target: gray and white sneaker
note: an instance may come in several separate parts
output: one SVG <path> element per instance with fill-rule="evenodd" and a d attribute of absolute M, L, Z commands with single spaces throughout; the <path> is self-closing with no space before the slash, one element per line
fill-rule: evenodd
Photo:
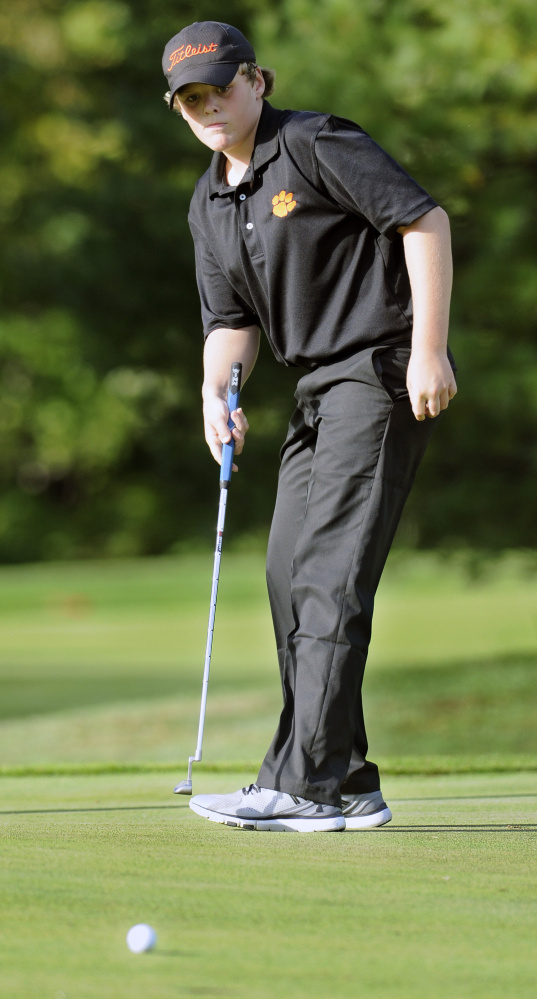
<path fill-rule="evenodd" d="M 278 831 L 321 832 L 341 831 L 345 829 L 345 820 L 339 807 L 311 801 L 297 796 L 260 787 L 254 783 L 238 791 L 222 796 L 217 794 L 197 795 L 191 799 L 190 806 L 196 813 L 212 821 L 230 826 L 253 830 Z"/>
<path fill-rule="evenodd" d="M 380 790 L 376 792 L 368 792 L 352 796 L 342 794 L 342 812 L 345 819 L 347 831 L 369 829 L 381 826 L 389 822 L 392 818 L 392 813 L 384 801 Z"/>

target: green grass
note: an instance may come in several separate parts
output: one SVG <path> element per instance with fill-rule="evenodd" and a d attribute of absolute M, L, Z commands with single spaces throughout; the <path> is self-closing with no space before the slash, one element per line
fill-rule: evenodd
<path fill-rule="evenodd" d="M 5 766 L 49 764 L 170 763 L 187 758 L 195 746 L 213 554 L 133 561 L 25 566 L 0 569 L 0 759 Z M 473 565 L 459 558 L 393 553 L 379 592 L 372 649 L 365 680 L 365 698 L 372 755 L 381 760 L 422 757 L 487 757 L 510 768 L 537 756 L 537 736 L 534 721 L 537 704 L 537 579 L 532 555 L 509 556 Z M 259 761 L 273 733 L 281 703 L 261 556 L 227 552 L 223 558 L 204 753 L 206 763 Z"/>
<path fill-rule="evenodd" d="M 44 565 L 0 569 L 0 855 L 2 994 L 8 999 L 160 999 L 183 996 L 313 999 L 377 996 L 381 999 L 533 999 L 535 978 L 537 739 L 535 728 L 537 652 L 537 578 L 532 554 L 467 565 L 462 558 L 393 555 L 380 590 L 365 696 L 372 753 L 383 769 L 383 790 L 394 811 L 394 823 L 377 832 L 302 836 L 240 833 L 202 820 L 170 792 L 195 746 L 212 561 L 209 555 L 126 562 Z M 232 790 L 252 780 L 277 720 L 280 698 L 261 557 L 228 552 L 223 559 L 203 760 L 194 770 L 195 791 Z M 154 954 L 131 956 L 124 943 L 127 929 L 138 920 L 154 924 L 160 941 Z"/>
<path fill-rule="evenodd" d="M 188 799 L 172 798 L 170 775 L 154 774 L 1 779 L 2 993 L 8 999 L 39 996 L 114 999 L 165 999 L 178 996 L 243 996 L 248 999 L 318 999 L 374 995 L 387 999 L 503 999 L 507 996 L 531 999 L 535 992 L 535 850 L 537 778 L 531 774 L 385 778 L 384 790 L 394 812 L 393 824 L 375 832 L 299 835 L 249 834 L 200 820 L 188 808 Z M 124 942 L 127 929 L 137 921 L 148 921 L 158 931 L 158 948 L 148 955 L 130 955 Z M 195 791 L 224 790 L 245 784 L 254 774 L 234 773 L 197 776 Z"/>

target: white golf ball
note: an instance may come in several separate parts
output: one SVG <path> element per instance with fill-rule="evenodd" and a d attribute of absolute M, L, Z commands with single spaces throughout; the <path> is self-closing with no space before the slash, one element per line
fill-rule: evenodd
<path fill-rule="evenodd" d="M 157 940 L 157 936 L 154 929 L 149 924 L 136 924 L 129 929 L 126 939 L 127 945 L 131 952 L 136 953 L 141 953 L 149 951 L 155 947 Z"/>

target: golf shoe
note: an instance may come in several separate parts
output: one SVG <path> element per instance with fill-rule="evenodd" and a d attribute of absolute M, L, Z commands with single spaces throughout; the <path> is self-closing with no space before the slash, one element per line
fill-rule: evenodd
<path fill-rule="evenodd" d="M 243 829 L 266 831 L 328 832 L 345 830 L 345 820 L 339 807 L 315 802 L 286 793 L 260 787 L 255 783 L 236 792 L 222 796 L 217 794 L 197 795 L 191 799 L 190 806 L 196 813 L 212 821 Z"/>
<path fill-rule="evenodd" d="M 345 819 L 347 831 L 369 829 L 384 825 L 392 819 L 392 813 L 384 801 L 380 790 L 376 792 L 368 792 L 352 796 L 342 794 L 342 812 Z"/>

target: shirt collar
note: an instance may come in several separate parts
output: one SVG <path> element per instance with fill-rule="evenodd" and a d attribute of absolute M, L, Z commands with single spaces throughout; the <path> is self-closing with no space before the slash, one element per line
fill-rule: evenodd
<path fill-rule="evenodd" d="M 251 180 L 255 171 L 275 157 L 279 150 L 279 141 L 278 128 L 283 112 L 271 106 L 265 99 L 264 101 L 256 133 L 254 149 L 251 161 L 241 183 Z M 225 158 L 222 153 L 214 153 L 209 170 L 209 196 L 222 195 L 234 190 L 226 183 L 224 170 Z"/>

